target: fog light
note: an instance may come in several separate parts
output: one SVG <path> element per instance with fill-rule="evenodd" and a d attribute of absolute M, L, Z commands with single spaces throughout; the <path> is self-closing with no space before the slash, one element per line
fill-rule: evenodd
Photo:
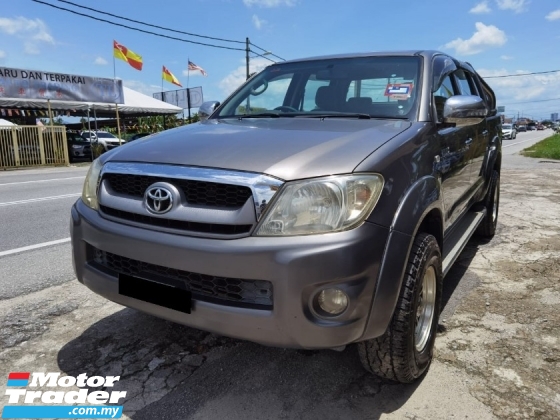
<path fill-rule="evenodd" d="M 317 299 L 320 308 L 325 312 L 331 315 L 337 315 L 345 311 L 348 305 L 348 296 L 340 289 L 331 288 L 329 289 L 325 289 L 320 292 Z"/>

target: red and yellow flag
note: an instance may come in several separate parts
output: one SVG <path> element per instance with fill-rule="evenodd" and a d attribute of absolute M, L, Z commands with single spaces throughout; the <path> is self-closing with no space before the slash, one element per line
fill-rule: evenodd
<path fill-rule="evenodd" d="M 114 40 L 114 57 L 126 62 L 134 68 L 138 70 L 142 70 L 143 61 L 141 56 L 133 52 L 125 47 Z"/>
<path fill-rule="evenodd" d="M 176 77 L 164 66 L 163 67 L 162 74 L 162 78 L 167 81 L 180 87 L 182 87 L 182 86 Z"/>

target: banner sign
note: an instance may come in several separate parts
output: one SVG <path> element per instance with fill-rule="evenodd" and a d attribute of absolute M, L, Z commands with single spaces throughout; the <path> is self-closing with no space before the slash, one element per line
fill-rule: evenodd
<path fill-rule="evenodd" d="M 185 109 L 189 109 L 189 103 L 187 99 L 187 91 L 190 96 L 190 108 L 199 108 L 203 101 L 202 87 L 193 87 L 195 88 L 182 89 L 178 90 L 154 93 L 153 96 L 154 98 L 162 101 L 179 107 Z"/>
<path fill-rule="evenodd" d="M 124 94 L 121 80 L 73 75 L 61 73 L 28 70 L 0 67 L 0 98 L 33 99 L 88 102 L 98 102 L 116 104 L 124 104 Z"/>

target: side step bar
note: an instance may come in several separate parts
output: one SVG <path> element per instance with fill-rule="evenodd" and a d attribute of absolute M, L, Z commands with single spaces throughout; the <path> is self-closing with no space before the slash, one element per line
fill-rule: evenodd
<path fill-rule="evenodd" d="M 462 251 L 480 223 L 481 223 L 486 214 L 486 209 L 474 212 L 468 212 L 463 218 L 458 226 L 454 230 L 449 237 L 444 240 L 444 252 L 442 266 L 443 276 L 445 276 L 451 268 L 453 264 L 459 256 Z"/>

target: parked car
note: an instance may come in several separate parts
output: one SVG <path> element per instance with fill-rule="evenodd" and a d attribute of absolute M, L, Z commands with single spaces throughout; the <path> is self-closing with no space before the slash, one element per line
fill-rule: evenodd
<path fill-rule="evenodd" d="M 91 145 L 90 141 L 83 137 L 77 132 L 67 131 L 66 135 L 68 146 L 68 153 L 70 162 L 74 162 L 80 160 L 92 160 Z"/>
<path fill-rule="evenodd" d="M 82 131 L 81 135 L 85 138 L 89 140 L 94 144 L 97 143 L 103 146 L 104 151 L 108 151 L 125 143 L 127 141 L 118 138 L 118 137 L 106 131 L 99 130 L 97 131 Z"/>
<path fill-rule="evenodd" d="M 537 130 L 540 131 L 545 129 L 544 125 L 540 124 L 539 123 L 536 127 Z"/>
<path fill-rule="evenodd" d="M 328 56 L 274 63 L 248 80 L 225 101 L 201 106 L 209 117 L 203 122 L 163 132 L 100 157 L 90 166 L 82 196 L 70 211 L 73 260 L 78 280 L 98 294 L 113 301 L 185 325 L 267 345 L 309 349 L 340 348 L 356 342 L 364 368 L 382 377 L 406 383 L 418 379 L 431 363 L 441 305 L 443 279 L 473 233 L 488 239 L 495 234 L 499 208 L 501 157 L 501 124 L 494 92 L 470 65 L 438 51 L 409 51 Z"/>
<path fill-rule="evenodd" d="M 511 124 L 505 123 L 507 124 L 502 124 L 502 138 L 505 139 L 515 139 L 517 133 L 516 129 L 513 124 Z"/>
<path fill-rule="evenodd" d="M 527 126 L 525 125 L 520 125 L 518 126 L 517 127 L 517 132 L 526 132 L 527 130 Z"/>

